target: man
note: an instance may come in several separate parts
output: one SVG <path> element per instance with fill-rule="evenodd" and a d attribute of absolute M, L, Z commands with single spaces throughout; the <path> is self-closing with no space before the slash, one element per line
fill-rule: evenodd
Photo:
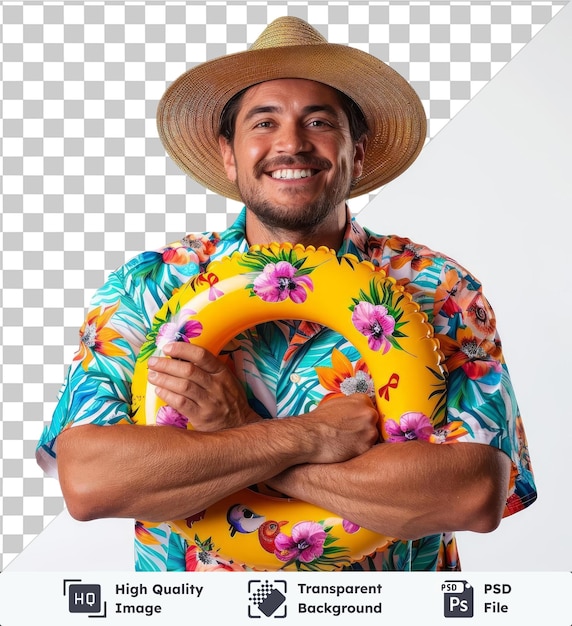
<path fill-rule="evenodd" d="M 379 60 L 356 49 L 329 44 L 318 32 L 298 18 L 281 18 L 270 24 L 249 51 L 209 61 L 180 76 L 165 93 L 158 108 L 159 133 L 168 153 L 185 171 L 212 190 L 246 204 L 235 224 L 223 233 L 192 234 L 158 252 L 145 252 L 118 269 L 97 294 L 80 335 L 82 340 L 50 425 L 38 445 L 38 462 L 49 472 L 57 472 L 70 513 L 76 518 L 127 517 L 153 522 L 136 524 L 137 570 L 241 569 L 201 542 L 187 541 L 164 520 L 189 518 L 240 489 L 262 482 L 298 500 L 314 503 L 362 527 L 400 540 L 350 567 L 354 569 L 459 569 L 454 530 L 490 532 L 504 516 L 526 507 L 537 498 L 522 423 L 502 353 L 494 316 L 477 280 L 452 260 L 403 238 L 376 236 L 349 219 L 346 199 L 379 187 L 400 174 L 416 159 L 425 138 L 425 119 L 421 102 L 406 81 Z M 407 430 L 398 445 L 379 441 L 377 413 L 367 393 L 343 393 L 325 403 L 319 403 L 328 390 L 318 372 L 336 367 L 335 353 L 344 355 L 343 390 L 358 390 L 354 367 L 360 356 L 344 338 L 329 329 L 295 319 L 265 324 L 241 333 L 225 351 L 229 366 L 202 348 L 181 341 L 164 348 L 169 357 L 149 360 L 150 378 L 161 400 L 187 418 L 194 430 L 169 427 L 128 428 L 134 362 L 157 311 L 179 285 L 206 268 L 209 261 L 274 240 L 333 248 L 379 265 L 409 291 L 433 324 L 448 368 L 447 422 L 461 421 L 463 434 L 438 446 Z"/>

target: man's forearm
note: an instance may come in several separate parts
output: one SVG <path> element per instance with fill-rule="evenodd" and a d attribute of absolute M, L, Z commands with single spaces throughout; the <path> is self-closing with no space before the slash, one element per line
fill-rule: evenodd
<path fill-rule="evenodd" d="M 359 455 L 369 449 L 378 439 L 377 414 L 367 396 L 356 394 L 304 415 L 286 419 L 263 420 L 238 427 L 208 432 L 191 431 L 170 426 L 85 425 L 69 428 L 57 437 L 58 474 L 69 512 L 78 519 L 91 519 L 103 517 L 130 517 L 152 521 L 186 518 L 244 487 L 267 480 L 294 465 L 306 463 L 336 464 Z"/>
<path fill-rule="evenodd" d="M 261 423 L 250 427 L 212 433 L 201 433 L 165 426 L 152 427 L 120 426 L 78 426 L 62 433 L 57 440 L 58 472 L 65 500 L 72 516 L 83 520 L 107 517 L 130 517 L 152 521 L 185 518 L 247 485 L 267 479 L 304 457 L 294 436 L 285 428 L 281 429 L 280 447 L 269 445 L 266 424 Z M 257 440 L 267 440 L 265 445 L 251 445 Z"/>
<path fill-rule="evenodd" d="M 269 482 L 273 487 L 293 497 L 319 505 L 361 526 L 388 536 L 404 539 L 413 539 L 435 533 L 458 530 L 488 532 L 496 528 L 502 516 L 509 482 L 510 460 L 503 452 L 485 445 L 466 443 L 441 445 L 418 441 L 378 445 L 361 455 L 346 462 L 330 466 L 306 465 L 290 468 Z"/>

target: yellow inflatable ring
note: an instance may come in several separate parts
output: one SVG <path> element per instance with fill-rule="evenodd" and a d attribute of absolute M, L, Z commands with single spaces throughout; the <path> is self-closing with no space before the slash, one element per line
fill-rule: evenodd
<path fill-rule="evenodd" d="M 180 333 L 179 338 L 201 345 L 216 354 L 239 333 L 260 323 L 282 319 L 308 320 L 333 329 L 346 338 L 359 352 L 373 380 L 382 438 L 389 439 L 387 423 L 399 424 L 404 414 L 423 415 L 435 427 L 444 419 L 446 391 L 441 354 L 431 326 L 409 294 L 378 268 L 351 255 L 337 257 L 333 249 L 272 244 L 268 246 L 254 246 L 246 253 L 236 253 L 211 263 L 203 274 L 194 277 L 179 289 L 157 314 L 152 330 L 137 360 L 133 382 L 133 421 L 139 424 L 154 424 L 158 413 L 164 406 L 147 380 L 147 358 L 162 354 L 157 344 L 165 324 Z M 389 547 L 394 539 L 369 531 L 312 504 L 275 496 L 252 489 L 245 489 L 226 498 L 191 518 L 168 523 L 199 551 L 206 543 L 226 560 L 256 571 L 295 570 L 336 570 Z"/>

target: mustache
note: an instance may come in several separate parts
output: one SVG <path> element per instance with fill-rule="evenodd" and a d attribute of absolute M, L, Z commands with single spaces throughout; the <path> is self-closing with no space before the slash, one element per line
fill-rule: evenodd
<path fill-rule="evenodd" d="M 281 167 L 287 168 L 295 166 L 309 169 L 328 170 L 332 168 L 332 164 L 328 159 L 320 157 L 303 157 L 297 156 L 284 155 L 261 160 L 254 167 L 254 173 L 257 178 L 270 169 L 277 169 Z"/>

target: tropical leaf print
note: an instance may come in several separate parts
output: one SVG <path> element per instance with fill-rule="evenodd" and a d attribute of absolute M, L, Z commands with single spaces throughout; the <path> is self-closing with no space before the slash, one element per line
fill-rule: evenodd
<path fill-rule="evenodd" d="M 261 251 L 251 250 L 242 255 L 239 264 L 250 270 L 258 272 L 262 272 L 268 264 L 277 264 L 281 262 L 285 262 L 294 267 L 298 276 L 307 275 L 313 271 L 316 267 L 304 267 L 305 257 L 299 258 L 294 248 L 276 248 L 268 247 Z"/>

